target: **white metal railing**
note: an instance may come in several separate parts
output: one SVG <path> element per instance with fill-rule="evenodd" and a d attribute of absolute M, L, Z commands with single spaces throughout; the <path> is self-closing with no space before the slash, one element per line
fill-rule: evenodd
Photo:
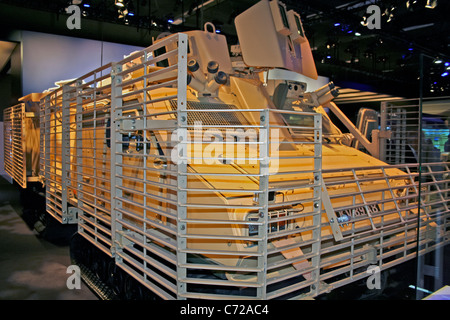
<path fill-rule="evenodd" d="M 44 112 L 43 120 L 41 117 L 41 128 L 44 128 L 44 146 L 43 153 L 40 158 L 44 161 L 44 171 L 40 172 L 44 176 L 46 189 L 46 211 L 61 223 L 62 221 L 63 210 L 66 208 L 67 204 L 62 201 L 62 149 L 62 89 L 51 92 L 47 95 L 41 103 L 41 116 Z"/>
<path fill-rule="evenodd" d="M 158 111 L 167 111 L 166 104 L 174 98 L 180 103 L 186 100 L 186 81 L 187 37 L 181 33 L 163 39 L 145 50 L 136 53 L 113 65 L 112 69 L 111 118 L 111 153 L 115 164 L 111 169 L 111 182 L 113 229 L 112 234 L 117 264 L 123 269 L 162 298 L 173 299 L 177 297 L 176 279 L 177 275 L 176 259 L 177 239 L 176 235 L 177 201 L 176 169 L 171 164 L 166 152 L 171 148 L 168 137 L 175 128 L 175 121 L 170 119 L 170 113 L 157 115 Z M 163 63 L 169 64 L 167 68 L 159 67 Z"/>
<path fill-rule="evenodd" d="M 111 92 L 111 64 L 107 64 L 88 73 L 77 79 L 70 85 L 64 86 L 66 100 L 65 104 L 67 121 L 65 126 L 71 131 L 67 139 L 68 156 L 64 157 L 64 165 L 70 171 L 67 187 L 78 218 L 78 233 L 94 244 L 108 255 L 112 255 L 111 208 L 111 163 L 110 140 L 111 120 L 110 116 Z"/>
<path fill-rule="evenodd" d="M 26 153 L 24 137 L 25 105 L 21 102 L 20 104 L 4 109 L 4 152 L 5 157 L 4 164 L 6 173 L 16 181 L 22 188 L 26 188 L 27 182 L 27 176 Z"/>
<path fill-rule="evenodd" d="M 423 254 L 448 243 L 450 238 L 449 183 L 449 163 L 422 164 L 422 172 L 419 173 L 419 164 L 388 165 L 323 171 L 323 176 L 335 214 L 323 227 L 328 230 L 332 224 L 338 224 L 342 237 L 337 243 L 331 231 L 322 236 L 323 244 L 321 254 L 321 279 L 335 288 L 366 276 L 368 265 L 376 265 L 384 269 L 416 257 L 418 253 Z"/>
<path fill-rule="evenodd" d="M 381 103 L 381 108 L 380 127 L 382 139 L 380 145 L 380 151 L 381 159 L 389 164 L 417 163 L 420 161 L 425 162 L 435 162 L 446 160 L 447 154 L 443 155 L 444 151 L 443 145 L 447 139 L 447 135 L 448 129 L 440 119 L 426 116 L 428 106 L 432 105 L 436 101 L 436 98 L 425 98 L 422 103 L 423 105 L 423 114 L 420 114 L 420 99 L 415 99 L 401 100 Z M 421 126 L 422 132 L 418 132 Z"/>

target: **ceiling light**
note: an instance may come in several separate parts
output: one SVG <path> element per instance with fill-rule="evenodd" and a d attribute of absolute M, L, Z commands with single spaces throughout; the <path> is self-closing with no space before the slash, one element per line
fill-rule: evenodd
<path fill-rule="evenodd" d="M 129 1 L 128 6 L 127 4 L 128 14 L 130 16 L 134 16 L 135 14 L 134 6 L 132 1 Z"/>
<path fill-rule="evenodd" d="M 406 6 L 408 9 L 417 3 L 417 0 L 409 0 L 406 2 Z"/>
<path fill-rule="evenodd" d="M 440 59 L 438 58 L 433 61 L 435 64 L 441 64 L 443 61 Z"/>
<path fill-rule="evenodd" d="M 123 0 L 115 0 L 115 5 L 119 7 L 124 7 L 124 5 Z"/>
<path fill-rule="evenodd" d="M 406 6 L 407 10 L 412 11 L 416 11 L 422 9 L 425 2 L 425 0 L 409 0 L 406 2 Z"/>
<path fill-rule="evenodd" d="M 366 26 L 368 26 L 368 20 L 366 16 L 363 16 L 363 20 L 359 23 L 361 23 L 361 25 Z"/>
<path fill-rule="evenodd" d="M 427 4 L 425 6 L 426 8 L 433 9 L 437 6 L 437 0 L 427 0 Z"/>
<path fill-rule="evenodd" d="M 387 21 L 386 22 L 388 23 L 392 21 L 394 17 L 394 13 L 393 13 L 396 8 L 394 7 L 396 6 L 390 6 L 392 7 L 387 7 L 383 13 L 382 15 L 387 17 Z"/>

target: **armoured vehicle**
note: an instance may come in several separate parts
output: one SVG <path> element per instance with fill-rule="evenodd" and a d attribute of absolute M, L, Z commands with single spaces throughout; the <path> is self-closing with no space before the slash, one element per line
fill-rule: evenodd
<path fill-rule="evenodd" d="M 130 299 L 147 297 L 169 299 L 294 299 L 314 297 L 368 276 L 371 266 L 384 270 L 442 246 L 449 242 L 448 163 L 389 165 L 378 159 L 380 142 L 387 137 L 386 132 L 372 130 L 372 141 L 366 138 L 332 101 L 340 92 L 331 82 L 310 90 L 307 84 L 318 78 L 310 46 L 303 29 L 300 15 L 276 0 L 262 0 L 235 18 L 239 44 L 229 48 L 225 36 L 216 33 L 213 24 L 205 24 L 205 30 L 174 34 L 157 40 L 149 47 L 50 90 L 40 101 L 40 179 L 45 186 L 46 211 L 62 224 L 77 224 L 78 230 L 71 243 L 71 256 L 84 272 L 109 285 L 117 296 Z M 348 137 L 330 119 L 328 111 L 334 112 L 366 152 L 351 147 Z"/>

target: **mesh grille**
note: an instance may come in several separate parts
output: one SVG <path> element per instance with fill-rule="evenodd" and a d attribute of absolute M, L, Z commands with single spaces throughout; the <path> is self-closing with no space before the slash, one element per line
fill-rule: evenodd
<path fill-rule="evenodd" d="M 249 125 L 249 123 L 240 111 L 234 105 L 224 104 L 218 104 L 197 102 L 187 101 L 187 110 L 193 111 L 208 110 L 237 110 L 234 112 L 229 111 L 225 112 L 188 112 L 188 125 L 194 125 L 198 120 L 204 125 Z M 171 100 L 170 102 L 172 110 L 173 111 L 177 110 L 177 100 Z"/>

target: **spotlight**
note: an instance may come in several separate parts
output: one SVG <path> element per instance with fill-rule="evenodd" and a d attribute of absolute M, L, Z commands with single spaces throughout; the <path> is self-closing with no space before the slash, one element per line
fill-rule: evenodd
<path fill-rule="evenodd" d="M 330 39 L 328 39 L 326 43 L 326 45 L 325 43 L 327 49 L 335 48 L 337 44 L 336 43 L 334 40 Z"/>
<path fill-rule="evenodd" d="M 437 6 L 437 2 L 439 1 L 436 0 L 427 0 L 427 2 L 425 6 L 426 8 L 433 9 Z"/>
<path fill-rule="evenodd" d="M 418 0 L 409 0 L 406 2 L 406 6 L 407 10 L 412 11 L 414 11 L 420 9 L 422 6 L 420 4 Z M 423 3 L 421 4 L 423 5 Z"/>
<path fill-rule="evenodd" d="M 418 1 L 408 0 L 406 3 L 406 8 L 409 9 L 414 5 L 412 4 L 414 4 Z"/>
<path fill-rule="evenodd" d="M 129 16 L 133 16 L 135 15 L 134 6 L 132 1 L 129 1 L 128 6 L 127 4 L 128 14 Z"/>
<path fill-rule="evenodd" d="M 368 20 L 367 16 L 364 15 L 362 18 L 363 19 L 360 23 L 362 24 L 360 25 L 367 26 L 368 26 L 368 22 L 367 18 Z"/>
<path fill-rule="evenodd" d="M 382 15 L 383 17 L 384 15 L 387 19 L 386 23 L 387 22 L 388 23 L 392 21 L 394 17 L 394 12 L 396 8 L 395 6 L 390 6 L 385 9 Z"/>

